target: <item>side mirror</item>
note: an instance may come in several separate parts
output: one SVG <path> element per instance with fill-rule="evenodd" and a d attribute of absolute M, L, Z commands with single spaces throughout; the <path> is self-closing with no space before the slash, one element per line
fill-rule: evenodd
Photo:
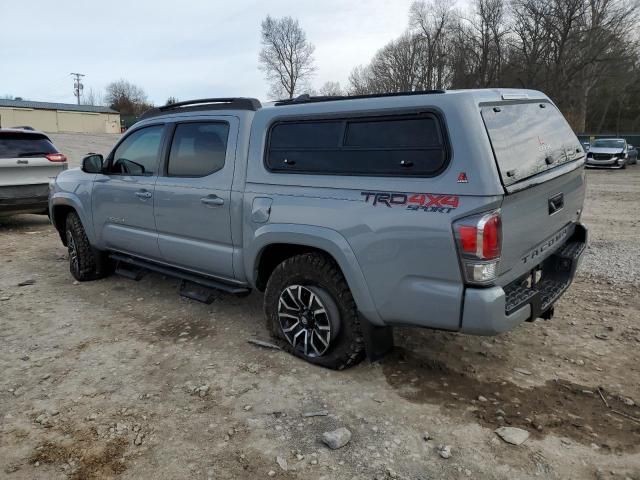
<path fill-rule="evenodd" d="M 86 173 L 95 174 L 102 172 L 103 164 L 103 156 L 99 154 L 95 154 L 91 153 L 83 158 L 82 165 L 81 169 Z"/>

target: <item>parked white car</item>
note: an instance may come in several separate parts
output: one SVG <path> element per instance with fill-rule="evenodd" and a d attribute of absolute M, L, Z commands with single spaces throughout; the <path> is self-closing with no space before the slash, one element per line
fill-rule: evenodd
<path fill-rule="evenodd" d="M 21 213 L 47 214 L 48 208 L 49 183 L 61 172 L 67 169 L 67 157 L 59 152 L 47 135 L 26 127 L 17 128 L 0 128 L 0 215 L 11 215 Z"/>

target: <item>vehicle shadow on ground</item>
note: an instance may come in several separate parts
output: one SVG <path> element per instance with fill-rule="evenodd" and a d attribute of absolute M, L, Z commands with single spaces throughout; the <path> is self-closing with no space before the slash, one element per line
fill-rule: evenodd
<path fill-rule="evenodd" d="M 53 230 L 53 227 L 50 222 L 48 216 L 44 215 L 26 214 L 21 215 L 5 216 L 0 216 L 0 232 L 5 231 L 18 231 L 33 227 L 45 227 L 50 226 Z"/>

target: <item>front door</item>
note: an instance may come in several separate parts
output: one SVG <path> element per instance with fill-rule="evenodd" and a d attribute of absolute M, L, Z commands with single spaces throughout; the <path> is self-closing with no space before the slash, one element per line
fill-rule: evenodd
<path fill-rule="evenodd" d="M 163 140 L 164 125 L 154 125 L 137 129 L 124 138 L 107 160 L 107 166 L 104 174 L 97 175 L 93 185 L 92 199 L 93 220 L 99 247 L 131 254 L 150 259 L 160 259 L 154 215 L 154 192 Z"/>
<path fill-rule="evenodd" d="M 225 279 L 234 279 L 232 263 L 233 251 L 230 218 L 231 185 L 233 178 L 238 123 L 236 117 L 217 117 L 213 119 L 175 123 L 167 162 L 162 175 L 158 177 L 155 188 L 155 213 L 160 251 L 166 263 L 197 272 Z"/>

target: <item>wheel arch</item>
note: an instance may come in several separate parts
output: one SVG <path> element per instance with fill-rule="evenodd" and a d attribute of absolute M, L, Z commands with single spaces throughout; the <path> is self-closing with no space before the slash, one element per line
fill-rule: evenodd
<path fill-rule="evenodd" d="M 358 261 L 352 249 L 344 237 L 334 230 L 320 227 L 301 225 L 286 225 L 270 224 L 256 230 L 253 239 L 249 242 L 250 248 L 245 250 L 245 270 L 249 283 L 259 290 L 263 290 L 270 275 L 277 266 L 286 259 L 296 255 L 311 252 L 322 253 L 335 261 L 343 274 L 351 291 L 359 311 L 372 323 L 380 326 L 384 325 L 379 316 Z"/>
<path fill-rule="evenodd" d="M 86 212 L 81 203 L 69 195 L 60 195 L 51 199 L 51 221 L 59 234 L 63 244 L 66 246 L 67 244 L 65 232 L 66 226 L 66 219 L 69 213 L 76 213 L 79 217 L 81 222 L 90 241 L 94 242 L 92 223 L 89 214 Z"/>

